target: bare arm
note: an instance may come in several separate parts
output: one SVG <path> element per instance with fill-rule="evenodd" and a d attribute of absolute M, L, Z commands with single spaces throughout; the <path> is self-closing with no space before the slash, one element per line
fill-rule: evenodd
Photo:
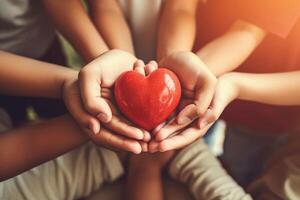
<path fill-rule="evenodd" d="M 79 127 L 75 123 L 69 116 L 63 116 L 48 121 L 27 126 L 0 134 L 0 181 L 10 178 L 42 163 L 52 159 L 80 145 L 87 141 L 87 137 L 82 134 Z"/>
<path fill-rule="evenodd" d="M 262 41 L 266 33 L 263 30 L 256 26 L 244 21 L 236 21 L 225 34 L 217 38 L 200 49 L 197 53 L 202 60 L 210 69 L 217 77 L 222 74 L 233 70 L 240 66 Z"/>
<path fill-rule="evenodd" d="M 95 25 L 103 37 L 105 41 L 108 45 L 110 49 L 120 49 L 134 54 L 134 49 L 131 35 L 130 30 L 121 9 L 116 0 L 89 0 L 89 4 L 92 11 L 92 15 Z"/>
<path fill-rule="evenodd" d="M 87 62 L 92 60 L 104 52 L 108 50 L 107 46 L 97 29 L 88 15 L 81 1 L 82 0 L 72 0 L 68 1 L 54 0 L 43 0 L 46 9 L 50 15 L 57 28 L 74 46 Z"/>
<path fill-rule="evenodd" d="M 254 101 L 262 103 L 272 104 L 277 105 L 300 105 L 300 71 L 295 71 L 293 72 L 278 73 L 266 74 L 258 74 L 236 73 L 233 72 L 225 75 L 224 76 L 228 78 L 237 86 L 238 90 L 238 98 L 244 100 Z"/>
<path fill-rule="evenodd" d="M 6 52 L 0 51 L 0 89 L 1 93 L 10 95 L 23 96 L 33 96 L 46 97 L 57 98 L 61 97 L 62 89 L 64 83 L 67 77 L 77 76 L 77 72 L 73 70 L 56 65 L 38 61 L 20 56 L 14 55 Z"/>
<path fill-rule="evenodd" d="M 179 51 L 189 51 L 192 49 L 195 37 L 196 27 L 196 12 L 198 0 L 190 0 L 186 1 L 178 0 L 167 0 L 164 4 L 160 20 L 158 34 L 158 41 L 157 54 L 158 60 L 174 52 Z"/>

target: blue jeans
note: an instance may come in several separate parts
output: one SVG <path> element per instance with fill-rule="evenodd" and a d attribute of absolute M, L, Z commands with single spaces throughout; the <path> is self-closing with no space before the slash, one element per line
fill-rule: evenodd
<path fill-rule="evenodd" d="M 283 145 L 287 143 L 287 134 L 281 134 L 278 136 L 267 135 L 262 133 L 258 134 L 246 129 L 234 127 L 227 127 L 224 144 L 224 152 L 221 158 L 224 162 L 225 166 L 234 179 L 242 186 L 246 186 L 257 176 L 264 170 L 266 164 L 269 159 L 274 151 Z"/>

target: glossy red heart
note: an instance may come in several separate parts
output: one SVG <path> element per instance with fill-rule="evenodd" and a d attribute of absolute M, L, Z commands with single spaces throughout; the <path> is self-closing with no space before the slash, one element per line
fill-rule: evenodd
<path fill-rule="evenodd" d="M 179 80 L 175 74 L 166 68 L 159 68 L 151 73 L 150 75 L 146 76 L 134 71 L 129 71 L 122 74 L 115 83 L 115 90 L 114 88 L 115 99 L 120 110 L 127 118 L 140 127 L 146 130 L 151 130 L 168 118 L 177 106 L 180 100 L 181 94 L 181 88 Z"/>

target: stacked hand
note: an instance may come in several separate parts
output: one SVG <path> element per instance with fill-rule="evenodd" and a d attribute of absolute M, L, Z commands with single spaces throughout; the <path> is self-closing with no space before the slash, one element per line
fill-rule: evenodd
<path fill-rule="evenodd" d="M 100 145 L 111 149 L 127 151 L 135 153 L 139 153 L 146 150 L 147 146 L 146 141 L 150 140 L 150 134 L 146 131 L 135 127 L 122 117 L 114 106 L 112 95 L 112 88 L 115 81 L 123 72 L 134 69 L 132 68 L 137 59 L 129 53 L 119 50 L 112 50 L 103 54 L 87 65 L 80 71 L 78 81 L 74 77 L 74 79 L 66 82 L 63 96 L 67 107 L 72 115 L 78 123 L 94 142 Z M 100 128 L 100 121 L 102 126 Z"/>
<path fill-rule="evenodd" d="M 177 52 L 165 58 L 160 62 L 160 66 L 168 68 L 178 75 L 178 77 L 181 82 L 182 90 L 182 99 L 179 108 L 179 112 L 176 116 L 172 118 L 161 128 L 156 131 L 154 140 L 150 142 L 149 148 L 150 152 L 162 151 L 160 152 L 181 148 L 189 144 L 205 134 L 211 124 L 201 120 L 208 111 L 215 92 L 215 87 L 217 82 L 215 77 L 208 69 L 198 56 L 190 52 Z"/>
<path fill-rule="evenodd" d="M 176 74 L 181 82 L 182 90 L 182 99 L 179 106 L 178 113 L 174 113 L 173 117 L 156 129 L 152 135 L 152 139 L 149 132 L 136 127 L 123 117 L 115 106 L 112 90 L 115 81 L 124 71 L 134 70 L 144 75 L 148 75 L 158 67 L 157 63 L 153 61 L 145 65 L 141 60 L 137 60 L 133 55 L 120 50 L 112 50 L 100 56 L 86 66 L 80 71 L 78 81 L 76 75 L 66 81 L 63 92 L 64 99 L 68 108 L 72 115 L 78 123 L 88 134 L 91 139 L 98 144 L 113 149 L 133 152 L 133 153 L 165 151 L 177 149 L 187 145 L 204 135 L 213 122 L 218 118 L 225 107 L 229 103 L 237 96 L 237 91 L 230 76 L 223 76 L 218 81 L 201 60 L 194 54 L 190 52 L 181 52 L 175 53 L 165 58 L 160 62 L 160 66 L 168 68 Z"/>

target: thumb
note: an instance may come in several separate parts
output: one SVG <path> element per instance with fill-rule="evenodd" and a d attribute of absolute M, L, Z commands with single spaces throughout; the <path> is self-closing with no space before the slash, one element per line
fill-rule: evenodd
<path fill-rule="evenodd" d="M 97 118 L 101 121 L 105 123 L 107 123 L 111 121 L 112 117 L 112 112 L 108 104 L 105 100 L 106 99 L 100 98 L 99 98 L 97 103 L 95 103 L 95 107 L 93 109 L 97 114 Z"/>
<path fill-rule="evenodd" d="M 202 117 L 197 121 L 198 128 L 202 129 L 206 127 L 208 125 L 215 122 L 220 116 L 226 107 L 230 102 L 230 100 L 227 100 L 222 98 L 216 93 L 214 97 L 210 106 Z"/>
<path fill-rule="evenodd" d="M 201 78 L 199 78 L 194 89 L 194 103 L 187 106 L 180 112 L 177 118 L 177 123 L 180 124 L 184 124 L 192 121 L 195 119 L 200 117 L 204 115 L 204 114 L 207 110 L 213 98 L 215 90 L 215 83 L 214 79 L 207 79 L 205 80 Z"/>
<path fill-rule="evenodd" d="M 191 123 L 194 119 L 198 118 L 198 116 L 197 109 L 195 104 L 190 104 L 188 105 L 181 110 L 176 118 L 177 125 L 178 124 L 180 125 L 187 124 Z"/>
<path fill-rule="evenodd" d="M 108 122 L 112 119 L 112 112 L 108 104 L 105 99 L 101 97 L 101 83 L 98 78 L 95 74 L 87 73 L 81 73 L 79 77 L 79 83 L 81 96 L 84 107 L 88 113 L 89 112 L 92 115 L 97 117 L 100 121 L 107 123 Z M 101 73 L 100 76 L 101 78 Z"/>

